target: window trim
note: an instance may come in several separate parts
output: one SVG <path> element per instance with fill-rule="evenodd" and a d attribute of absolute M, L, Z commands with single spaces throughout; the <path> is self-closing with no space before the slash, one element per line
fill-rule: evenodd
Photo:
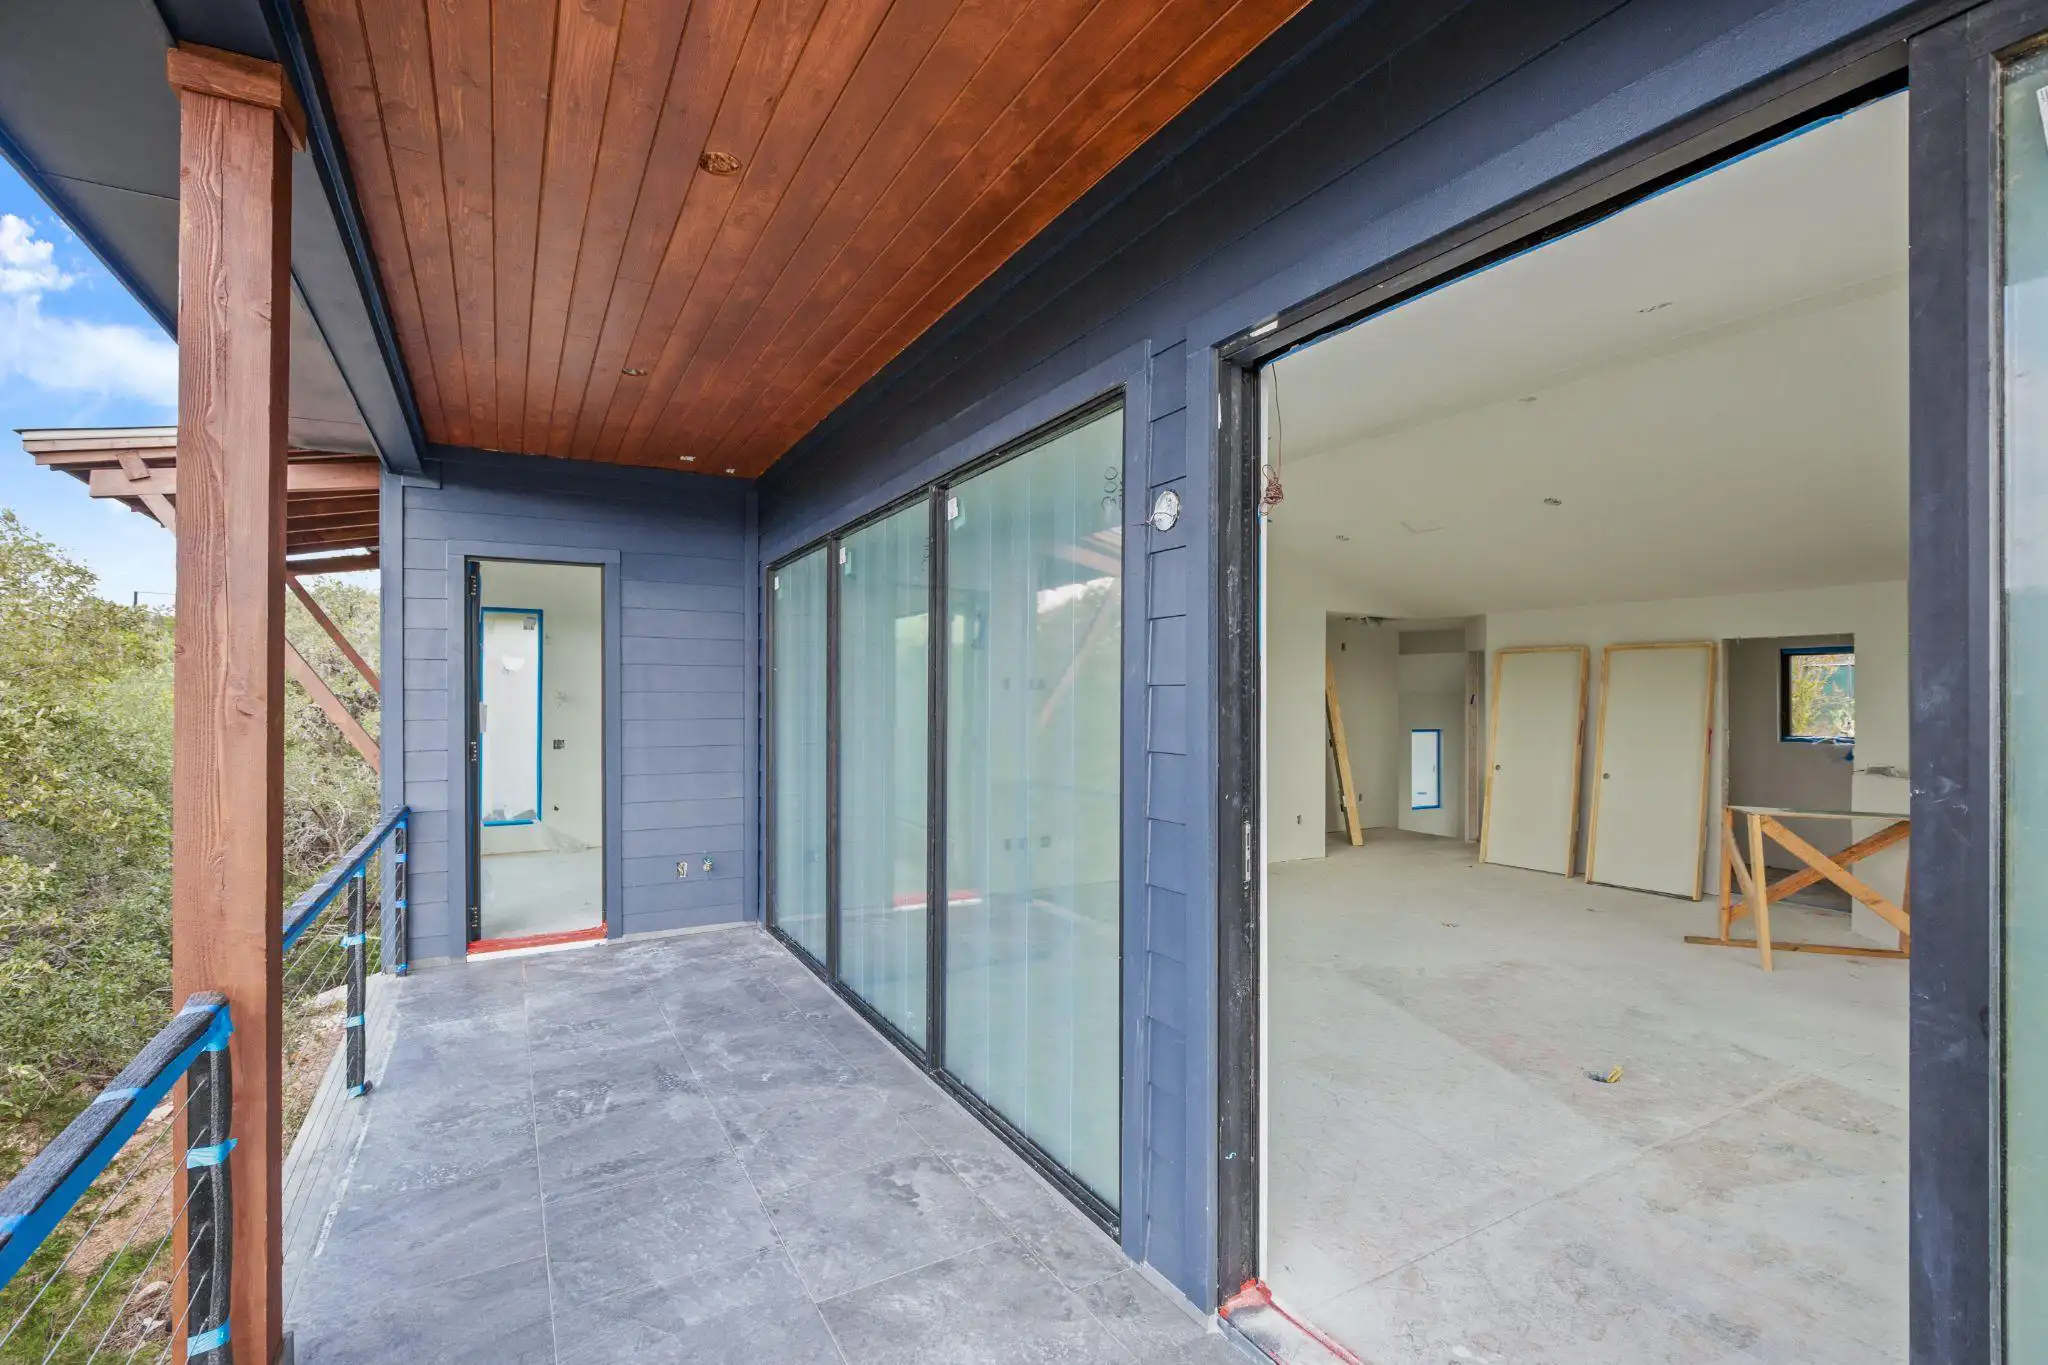
<path fill-rule="evenodd" d="M 1410 812 L 1438 811 L 1443 809 L 1443 731 L 1441 727 L 1410 727 L 1410 771 L 1409 790 L 1411 804 L 1409 808 Z M 1414 777 L 1413 764 L 1415 736 L 1425 734 L 1433 736 L 1435 752 L 1435 802 L 1429 805 L 1414 805 Z"/>

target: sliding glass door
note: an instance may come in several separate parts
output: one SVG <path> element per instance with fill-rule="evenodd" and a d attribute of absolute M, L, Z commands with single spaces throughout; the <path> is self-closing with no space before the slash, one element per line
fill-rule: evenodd
<path fill-rule="evenodd" d="M 892 513 L 839 534 L 772 572 L 770 705 L 773 923 L 861 1005 L 901 1034 L 926 1067 L 1070 1178 L 1099 1216 L 1119 1208 L 1121 1111 L 1122 408 L 1092 414 Z M 942 630 L 931 630 L 934 596 L 943 605 Z"/>
<path fill-rule="evenodd" d="M 949 493 L 947 531 L 946 1069 L 1114 1208 L 1119 1199 L 1120 951 L 1121 413 L 1115 411 L 967 480 Z"/>
<path fill-rule="evenodd" d="M 827 911 L 827 599 L 826 552 L 820 548 L 775 571 L 771 584 L 771 668 L 769 709 L 772 762 L 772 918 L 775 926 L 820 962 L 828 952 Z"/>
<path fill-rule="evenodd" d="M 841 980 L 918 1047 L 927 1039 L 927 738 L 929 727 L 930 508 L 921 501 L 845 537 L 838 546 L 838 875 L 840 920 L 837 971 Z"/>

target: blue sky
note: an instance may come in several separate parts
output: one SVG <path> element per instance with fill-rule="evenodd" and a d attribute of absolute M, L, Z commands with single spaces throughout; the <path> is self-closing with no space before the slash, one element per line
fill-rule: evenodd
<path fill-rule="evenodd" d="M 173 538 L 147 518 L 110 501 L 94 502 L 74 478 L 37 467 L 13 435 L 17 428 L 170 424 L 175 421 L 176 355 L 171 340 L 5 161 L 0 161 L 0 505 L 11 509 L 34 531 L 57 544 L 98 573 L 102 594 L 125 603 L 142 591 L 145 603 L 167 604 L 174 581 Z"/>

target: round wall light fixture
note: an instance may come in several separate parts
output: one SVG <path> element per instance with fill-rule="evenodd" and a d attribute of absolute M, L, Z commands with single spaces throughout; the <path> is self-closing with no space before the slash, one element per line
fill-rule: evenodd
<path fill-rule="evenodd" d="M 1165 489 L 1158 494 L 1148 519 L 1149 524 L 1155 529 L 1162 532 L 1170 531 L 1177 525 L 1182 509 L 1181 498 L 1174 489 Z"/>

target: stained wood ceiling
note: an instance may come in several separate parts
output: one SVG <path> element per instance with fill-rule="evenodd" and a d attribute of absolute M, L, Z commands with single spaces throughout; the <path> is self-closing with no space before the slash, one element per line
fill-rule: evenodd
<path fill-rule="evenodd" d="M 1304 0 L 403 0 L 306 0 L 313 34 L 424 423 L 435 442 L 750 476 L 756 475 L 1300 7 Z"/>

